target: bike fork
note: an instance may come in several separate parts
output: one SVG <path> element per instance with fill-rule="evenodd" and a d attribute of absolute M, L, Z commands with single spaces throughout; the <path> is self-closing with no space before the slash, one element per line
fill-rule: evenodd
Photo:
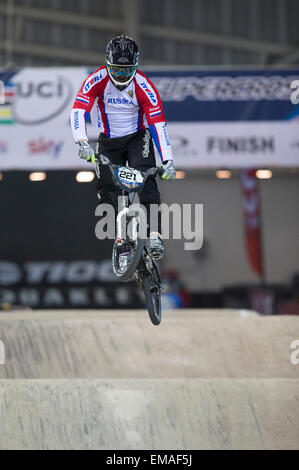
<path fill-rule="evenodd" d="M 122 241 L 127 239 L 127 228 L 128 226 L 127 221 L 127 217 L 130 219 L 131 239 L 136 240 L 138 236 L 138 229 L 137 231 L 138 226 L 136 217 L 130 213 L 130 207 L 128 207 L 128 203 L 127 196 L 122 196 L 123 198 L 122 203 L 123 209 L 121 209 L 117 216 L 116 221 L 116 239 L 117 243 L 121 243 Z"/>

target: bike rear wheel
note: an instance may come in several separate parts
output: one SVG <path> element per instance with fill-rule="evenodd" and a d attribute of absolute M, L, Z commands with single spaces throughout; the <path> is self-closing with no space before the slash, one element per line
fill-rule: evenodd
<path fill-rule="evenodd" d="M 155 325 L 159 325 L 161 321 L 161 292 L 159 287 L 153 280 L 150 274 L 145 273 L 143 277 L 142 285 L 143 287 L 143 291 L 145 296 L 145 300 L 151 322 Z"/>

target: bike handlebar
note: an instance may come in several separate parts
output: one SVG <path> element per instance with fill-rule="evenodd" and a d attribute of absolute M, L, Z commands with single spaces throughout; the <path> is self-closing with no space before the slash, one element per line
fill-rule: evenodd
<path fill-rule="evenodd" d="M 95 157 L 97 163 L 101 165 L 107 165 L 113 173 L 113 169 L 118 167 L 122 165 L 120 165 L 112 164 L 109 158 L 104 155 L 100 154 L 96 154 Z M 145 182 L 149 176 L 154 176 L 154 178 L 157 174 L 161 177 L 165 170 L 161 167 L 151 167 L 144 172 L 140 172 L 143 173 L 144 181 Z M 134 168 L 128 167 L 128 169 L 134 170 Z"/>

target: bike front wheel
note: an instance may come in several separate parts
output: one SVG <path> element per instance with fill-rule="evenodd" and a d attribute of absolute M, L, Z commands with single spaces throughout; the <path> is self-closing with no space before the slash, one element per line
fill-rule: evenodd
<path fill-rule="evenodd" d="M 112 262 L 113 270 L 118 279 L 124 282 L 130 281 L 133 275 L 136 270 L 142 256 L 145 242 L 145 239 L 139 238 L 134 242 L 126 241 L 125 243 L 126 247 L 122 246 L 115 242 L 114 243 L 112 255 Z M 124 250 L 127 250 L 128 256 L 130 260 L 126 265 L 122 265 L 120 261 L 121 256 Z"/>
<path fill-rule="evenodd" d="M 145 296 L 145 300 L 151 322 L 155 325 L 159 325 L 161 321 L 161 293 L 160 289 L 152 280 L 151 276 L 148 273 L 144 274 L 142 283 L 143 291 Z"/>

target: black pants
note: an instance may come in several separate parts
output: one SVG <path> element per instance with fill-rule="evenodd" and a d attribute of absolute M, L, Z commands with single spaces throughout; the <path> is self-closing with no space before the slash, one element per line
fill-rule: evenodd
<path fill-rule="evenodd" d="M 118 138 L 108 138 L 105 134 L 101 133 L 98 140 L 98 153 L 102 154 L 108 157 L 113 164 L 125 166 L 127 162 L 130 167 L 145 171 L 149 168 L 156 166 L 153 143 L 149 129 L 138 131 L 132 134 Z M 109 169 L 101 166 L 100 173 L 100 178 L 97 178 L 96 183 L 97 190 L 101 198 L 101 203 L 111 204 L 117 209 L 117 197 L 122 192 L 113 184 Z M 146 207 L 148 224 L 150 219 L 149 213 L 150 204 L 156 204 L 160 205 L 160 195 L 155 177 L 149 177 L 142 191 L 139 195 L 140 203 Z M 161 221 L 159 215 L 156 227 L 151 227 L 161 233 Z"/>

